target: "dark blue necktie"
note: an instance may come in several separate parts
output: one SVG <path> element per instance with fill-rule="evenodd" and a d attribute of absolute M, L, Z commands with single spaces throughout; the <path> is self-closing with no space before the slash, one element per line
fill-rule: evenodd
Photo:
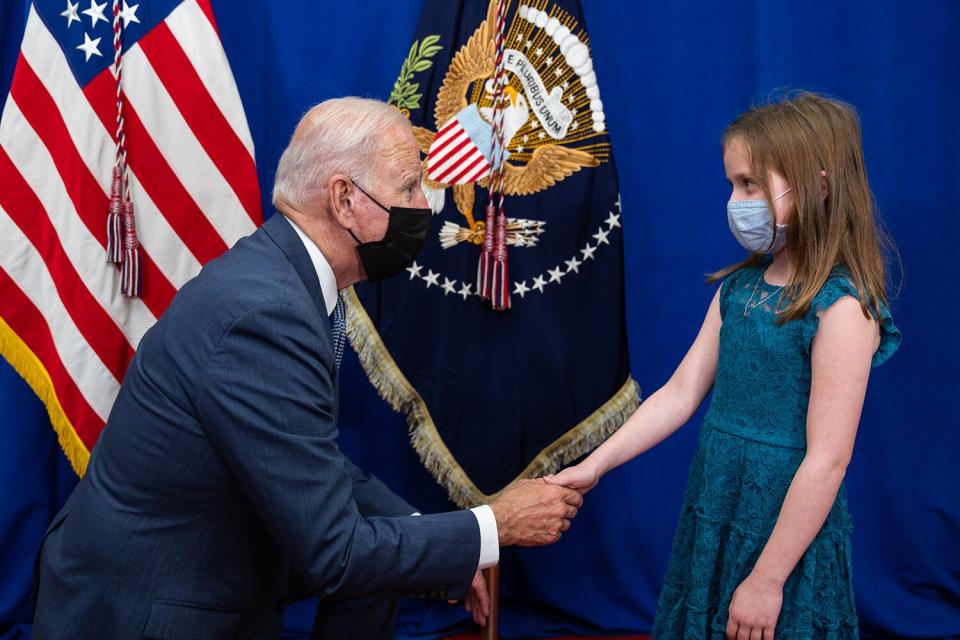
<path fill-rule="evenodd" d="M 336 363 L 337 369 L 339 369 L 341 362 L 345 344 L 346 334 L 346 328 L 344 304 L 342 299 L 338 296 L 337 304 L 333 313 L 331 323 Z"/>

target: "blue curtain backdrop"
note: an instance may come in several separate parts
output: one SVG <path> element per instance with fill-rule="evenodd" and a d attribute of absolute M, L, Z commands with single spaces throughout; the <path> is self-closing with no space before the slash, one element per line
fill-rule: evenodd
<path fill-rule="evenodd" d="M 893 311 L 906 340 L 896 357 L 873 373 L 847 485 L 854 521 L 854 581 L 864 637 L 960 638 L 960 436 L 956 394 L 960 384 L 956 294 L 960 155 L 960 3 L 953 0 L 836 0 L 815 3 L 761 0 L 715 3 L 584 0 L 584 8 L 621 181 L 625 234 L 628 323 L 633 373 L 647 395 L 666 381 L 692 341 L 714 291 L 702 283 L 704 274 L 742 256 L 726 227 L 724 204 L 728 196 L 718 143 L 722 129 L 737 114 L 779 88 L 806 88 L 839 96 L 860 108 L 868 172 L 881 212 L 902 254 L 905 278 Z M 650 626 L 702 413 L 664 445 L 610 474 L 590 495 L 571 531 L 554 547 L 503 553 L 505 637 L 568 632 L 645 631 Z M 274 166 L 298 118 L 309 105 L 329 97 L 354 94 L 386 98 L 409 46 L 421 7 L 420 0 L 313 2 L 305 0 L 214 0 L 215 12 L 253 133 L 266 212 Z M 29 578 L 37 540 L 75 482 L 50 429 L 42 406 L 7 363 L 0 364 L 0 638 L 22 637 L 30 619 Z M 347 355 L 343 383 L 342 448 L 423 510 L 444 510 L 450 506 L 407 444 L 404 421 L 379 401 L 353 357 Z M 28 2 L 0 0 L 0 96 L 5 96 L 16 59 Z M 428 635 L 462 622 L 460 608 L 410 603 L 403 612 L 403 633 Z M 291 626 L 307 625 L 305 607 L 290 615 Z"/>

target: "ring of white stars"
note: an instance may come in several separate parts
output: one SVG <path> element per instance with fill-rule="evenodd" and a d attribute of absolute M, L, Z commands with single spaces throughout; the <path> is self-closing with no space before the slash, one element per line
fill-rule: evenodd
<path fill-rule="evenodd" d="M 444 282 L 441 287 L 444 292 L 445 296 L 456 292 L 456 281 L 448 278 L 444 276 Z"/>
<path fill-rule="evenodd" d="M 528 284 L 528 280 L 514 282 L 512 294 L 523 299 L 532 292 L 543 293 L 552 284 L 561 284 L 563 279 L 570 274 L 579 274 L 580 270 L 588 261 L 597 259 L 595 255 L 602 245 L 610 245 L 609 236 L 615 228 L 621 228 L 621 204 L 619 195 L 615 203 L 616 210 L 610 210 L 608 216 L 592 237 L 597 242 L 589 242 L 570 259 L 538 275 Z M 460 283 L 430 269 L 423 276 L 424 266 L 415 261 L 406 269 L 410 281 L 418 280 L 423 281 L 428 289 L 434 286 L 446 297 L 451 295 L 458 296 L 465 300 L 472 296 L 478 296 L 479 292 L 474 290 L 474 283 L 464 281 Z M 438 282 L 442 275 L 443 283 Z"/>

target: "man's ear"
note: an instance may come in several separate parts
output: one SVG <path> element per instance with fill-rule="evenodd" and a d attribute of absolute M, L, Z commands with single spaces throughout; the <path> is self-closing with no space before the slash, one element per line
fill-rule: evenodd
<path fill-rule="evenodd" d="M 825 169 L 820 172 L 820 188 L 821 198 L 825 200 L 829 194 L 829 183 Z"/>
<path fill-rule="evenodd" d="M 328 188 L 330 211 L 334 219 L 344 228 L 352 229 L 356 222 L 354 213 L 355 195 L 355 189 L 351 181 L 347 176 L 340 174 L 335 174 L 328 180 Z"/>

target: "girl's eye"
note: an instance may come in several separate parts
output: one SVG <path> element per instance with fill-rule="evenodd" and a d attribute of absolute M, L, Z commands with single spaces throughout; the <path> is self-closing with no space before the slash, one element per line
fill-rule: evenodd
<path fill-rule="evenodd" d="M 744 178 L 743 183 L 744 188 L 749 189 L 754 186 L 755 186 L 755 182 L 749 179 L 745 179 Z"/>

